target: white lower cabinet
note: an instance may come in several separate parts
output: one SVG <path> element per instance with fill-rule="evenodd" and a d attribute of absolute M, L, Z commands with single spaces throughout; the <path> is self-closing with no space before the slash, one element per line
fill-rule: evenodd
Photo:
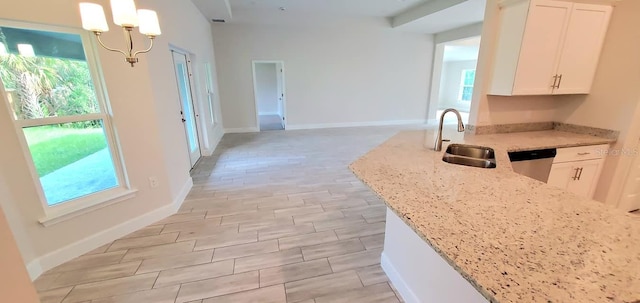
<path fill-rule="evenodd" d="M 591 198 L 596 187 L 602 164 L 602 159 L 597 159 L 595 160 L 590 160 L 553 164 L 547 183 L 567 190 L 567 191 Z"/>
<path fill-rule="evenodd" d="M 604 160 L 604 150 L 608 149 L 608 145 L 599 145 L 601 146 L 570 148 L 558 149 L 558 155 L 554 160 L 547 183 L 567 190 L 576 194 L 590 198 L 592 198 L 598 183 L 599 178 Z"/>

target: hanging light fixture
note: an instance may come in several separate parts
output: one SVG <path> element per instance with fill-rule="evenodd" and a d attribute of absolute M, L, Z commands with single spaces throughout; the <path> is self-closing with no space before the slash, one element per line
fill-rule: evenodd
<path fill-rule="evenodd" d="M 158 17 L 155 11 L 143 9 L 136 10 L 135 4 L 133 0 L 110 0 L 113 17 L 113 22 L 124 30 L 127 48 L 125 51 L 108 47 L 101 41 L 101 34 L 109 30 L 104 11 L 102 6 L 98 4 L 84 2 L 79 4 L 83 28 L 94 33 L 101 46 L 110 51 L 122 53 L 125 57 L 127 62 L 133 67 L 139 60 L 137 55 L 149 52 L 153 46 L 154 39 L 161 34 Z M 140 33 L 147 36 L 150 40 L 150 45 L 146 50 L 134 51 L 132 32 L 135 27 L 139 27 Z"/>

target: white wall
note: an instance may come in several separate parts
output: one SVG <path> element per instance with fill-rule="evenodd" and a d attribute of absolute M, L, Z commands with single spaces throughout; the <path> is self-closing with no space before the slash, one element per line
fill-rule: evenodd
<path fill-rule="evenodd" d="M 170 47 L 176 47 L 190 53 L 191 62 L 194 84 L 193 91 L 199 139 L 203 155 L 211 155 L 224 132 L 221 124 L 213 125 L 210 120 L 209 108 L 207 92 L 205 64 L 211 63 L 214 93 L 214 112 L 221 121 L 219 92 L 213 44 L 209 22 L 191 2 L 187 1 L 183 3 L 169 0 L 138 0 L 139 7 L 151 7 L 159 13 L 163 34 L 157 38 L 153 51 L 147 54 L 144 60 L 148 60 L 148 75 L 150 79 L 152 96 L 157 114 L 160 119 L 159 128 L 163 148 L 167 158 L 164 163 L 169 171 L 169 185 L 173 200 L 177 197 L 185 184 L 185 180 L 190 179 L 189 171 L 191 167 L 184 129 L 181 121 L 179 97 Z"/>
<path fill-rule="evenodd" d="M 1 249 L 0 258 L 0 268 L 2 268 L 2 274 L 0 274 L 0 292 L 2 295 L 2 300 L 6 302 L 14 302 L 35 303 L 40 302 L 34 286 L 31 281 L 27 272 L 23 265 L 24 261 L 19 252 L 19 250 L 1 207 L 0 208 L 0 245 Z M 4 186 L 4 180 L 0 180 L 0 186 Z"/>
<path fill-rule="evenodd" d="M 170 0 L 140 0 L 137 5 L 142 8 L 148 7 L 158 10 L 163 31 L 151 53 L 142 56 L 135 68 L 131 68 L 120 55 L 99 48 L 100 61 L 113 115 L 113 119 L 131 187 L 138 190 L 135 197 L 45 228 L 37 222 L 44 214 L 15 131 L 6 107 L 0 105 L 0 136 L 3 141 L 3 147 L 0 151 L 0 177 L 6 180 L 7 186 L 0 188 L 0 202 L 7 215 L 23 257 L 34 274 L 41 265 L 45 269 L 85 252 L 116 237 L 130 232 L 129 228 L 143 223 L 151 215 L 168 215 L 172 204 L 179 201 L 190 183 L 189 166 L 183 129 L 179 119 L 178 97 L 170 54 L 168 47 L 169 43 L 180 45 L 192 51 L 201 62 L 209 61 L 214 62 L 210 29 L 207 21 L 189 1 L 179 4 Z M 11 10 L 0 10 L 0 18 L 81 28 L 77 0 L 46 1 L 26 0 L 11 3 Z M 106 44 L 122 46 L 122 33 L 112 24 L 112 31 L 103 34 Z M 211 149 L 222 131 L 213 128 L 210 123 L 203 128 L 208 128 L 207 140 Z M 203 95 L 204 85 L 200 85 L 200 79 L 204 79 L 201 68 L 196 74 L 198 81 L 198 95 Z M 151 175 L 159 179 L 159 188 L 150 189 L 148 179 Z M 136 45 L 142 47 L 144 40 L 136 36 Z M 98 3 L 108 8 L 108 1 L 102 0 Z"/>
<path fill-rule="evenodd" d="M 278 80 L 276 67 L 276 63 L 256 63 L 255 67 L 256 79 L 256 89 L 258 105 L 258 113 L 261 115 L 272 115 L 279 114 L 278 101 Z"/>
<path fill-rule="evenodd" d="M 442 86 L 442 75 L 444 60 L 445 44 L 443 43 L 435 44 L 434 51 L 431 82 L 429 95 L 428 110 L 428 116 L 429 120 L 428 123 L 433 124 L 438 123 L 437 118 L 438 102 L 440 94 L 440 90 Z"/>
<path fill-rule="evenodd" d="M 470 108 L 470 102 L 459 102 L 458 100 L 460 89 L 462 71 L 468 69 L 476 69 L 477 60 L 466 60 L 464 61 L 445 61 L 443 65 L 442 74 L 442 78 L 438 103 L 439 109 L 450 108 L 455 108 L 463 111 L 468 112 Z"/>
<path fill-rule="evenodd" d="M 288 128 L 300 128 L 316 126 L 358 123 L 382 123 L 386 121 L 424 121 L 426 117 L 433 48 L 433 36 L 398 32 L 390 29 L 387 20 L 380 18 L 365 18 L 296 26 L 236 24 L 214 24 L 213 29 L 220 82 L 225 129 L 256 129 L 251 60 L 283 60 L 286 70 L 287 116 Z"/>

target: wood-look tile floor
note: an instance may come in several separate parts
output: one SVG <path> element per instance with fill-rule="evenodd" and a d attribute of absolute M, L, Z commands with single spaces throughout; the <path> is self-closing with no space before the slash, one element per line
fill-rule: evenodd
<path fill-rule="evenodd" d="M 204 158 L 193 171 L 194 186 L 178 213 L 51 270 L 41 276 L 35 283 L 43 303 L 138 303 L 193 302 L 204 303 L 227 302 L 318 302 L 400 302 L 399 298 L 380 266 L 380 254 L 383 246 L 386 208 L 381 200 L 352 174 L 347 165 L 397 132 L 399 127 L 376 127 L 225 135 L 213 156 Z"/>

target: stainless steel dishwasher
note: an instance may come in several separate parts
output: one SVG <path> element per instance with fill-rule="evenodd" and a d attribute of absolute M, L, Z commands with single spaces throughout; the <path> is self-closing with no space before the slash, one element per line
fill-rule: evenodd
<path fill-rule="evenodd" d="M 526 151 L 510 152 L 508 153 L 513 169 L 515 172 L 526 176 L 546 183 L 548 179 L 552 166 L 554 157 L 555 157 L 557 152 L 555 148 L 551 149 L 547 149 Z"/>

